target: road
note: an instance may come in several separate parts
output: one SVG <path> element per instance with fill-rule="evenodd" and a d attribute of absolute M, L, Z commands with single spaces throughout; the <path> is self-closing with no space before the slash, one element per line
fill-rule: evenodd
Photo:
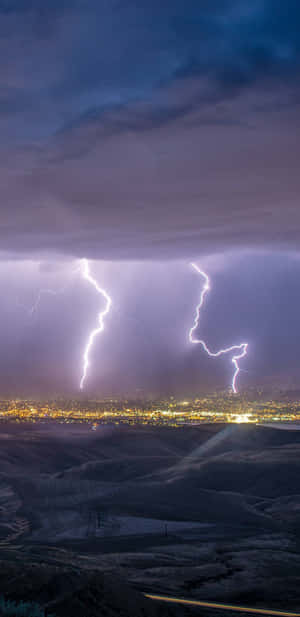
<path fill-rule="evenodd" d="M 159 595 L 143 594 L 148 598 L 156 601 L 160 601 L 180 604 L 194 606 L 204 607 L 212 609 L 220 609 L 241 612 L 279 617 L 300 617 L 300 613 L 296 613 L 271 609 L 255 608 L 231 605 L 209 602 L 194 600 L 190 600 L 179 598 Z"/>

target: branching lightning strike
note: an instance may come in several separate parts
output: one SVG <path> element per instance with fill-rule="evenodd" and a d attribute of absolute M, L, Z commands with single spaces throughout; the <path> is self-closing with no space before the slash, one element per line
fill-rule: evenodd
<path fill-rule="evenodd" d="M 83 359 L 83 370 L 80 382 L 80 389 L 83 389 L 89 365 L 89 354 L 95 338 L 98 334 L 102 332 L 104 328 L 104 320 L 105 316 L 109 313 L 111 307 L 112 301 L 110 297 L 105 290 L 100 287 L 97 282 L 90 273 L 89 264 L 88 259 L 82 259 L 80 263 L 81 265 L 81 270 L 83 278 L 89 282 L 96 290 L 100 294 L 105 298 L 106 302 L 105 308 L 99 313 L 98 318 L 99 326 L 92 330 L 88 338 L 87 343 L 84 350 Z"/>
<path fill-rule="evenodd" d="M 53 295 L 55 296 L 59 294 L 64 292 L 64 289 L 62 290 L 57 291 L 52 289 L 40 289 L 38 293 L 37 297 L 34 303 L 30 309 L 29 310 L 29 315 L 32 316 L 36 313 L 40 303 L 43 295 Z"/>
<path fill-rule="evenodd" d="M 196 314 L 193 325 L 189 331 L 189 341 L 194 344 L 200 344 L 208 355 L 212 357 L 217 357 L 237 350 L 240 352 L 233 355 L 231 360 L 235 368 L 231 384 L 232 392 L 237 393 L 236 381 L 240 370 L 238 361 L 247 355 L 248 343 L 242 343 L 238 345 L 234 345 L 224 349 L 220 349 L 219 351 L 215 352 L 210 351 L 203 339 L 194 339 L 194 333 L 198 327 L 200 316 L 200 311 L 203 305 L 206 295 L 210 289 L 210 281 L 208 275 L 194 263 L 190 264 L 196 271 L 199 274 L 204 278 L 204 285 L 201 292 L 199 302 L 196 308 Z"/>
<path fill-rule="evenodd" d="M 67 290 L 71 286 L 69 281 L 65 286 L 61 288 L 56 290 L 51 288 L 41 288 L 38 292 L 35 302 L 32 305 L 30 309 L 27 309 L 30 317 L 36 314 L 39 307 L 41 303 L 43 296 L 51 295 L 54 296 L 63 295 Z M 71 270 L 72 276 L 82 270 L 78 266 Z M 22 303 L 22 308 L 26 308 Z"/>

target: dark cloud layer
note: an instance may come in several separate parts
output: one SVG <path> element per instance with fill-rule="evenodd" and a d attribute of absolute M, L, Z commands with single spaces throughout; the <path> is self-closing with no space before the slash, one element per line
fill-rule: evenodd
<path fill-rule="evenodd" d="M 143 258 L 159 259 L 184 257 L 240 247 L 298 248 L 300 235 L 299 192 L 299 126 L 300 8 L 297 0 L 242 1 L 232 0 L 164 1 L 68 0 L 37 2 L 2 0 L 0 4 L 0 182 L 1 216 L 0 239 L 3 254 L 14 256 L 54 253 L 112 259 Z"/>

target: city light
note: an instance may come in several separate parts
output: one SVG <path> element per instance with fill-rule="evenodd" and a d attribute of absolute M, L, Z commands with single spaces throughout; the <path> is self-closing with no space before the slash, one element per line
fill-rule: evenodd
<path fill-rule="evenodd" d="M 38 422 L 69 422 L 82 423 L 145 425 L 178 427 L 187 426 L 195 426 L 207 423 L 228 424 L 269 424 L 292 425 L 300 422 L 300 400 L 273 400 L 263 400 L 260 393 L 251 391 L 248 396 L 236 394 L 234 397 L 225 392 L 193 398 L 184 406 L 184 401 L 168 398 L 157 400 L 136 401 L 127 399 L 102 399 L 84 402 L 74 399 L 41 401 L 25 400 L 0 400 L 0 420 L 5 421 Z"/>

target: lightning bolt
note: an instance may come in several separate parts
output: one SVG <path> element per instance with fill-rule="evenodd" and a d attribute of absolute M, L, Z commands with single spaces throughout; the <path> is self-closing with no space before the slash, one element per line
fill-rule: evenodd
<path fill-rule="evenodd" d="M 88 259 L 82 259 L 80 263 L 81 267 L 81 271 L 83 278 L 89 282 L 96 290 L 100 294 L 105 298 L 106 304 L 104 309 L 99 313 L 98 318 L 99 325 L 91 331 L 86 344 L 83 355 L 83 370 L 80 382 L 80 390 L 83 390 L 84 384 L 86 378 L 89 365 L 89 354 L 94 341 L 95 337 L 104 330 L 104 320 L 105 316 L 109 313 L 111 307 L 112 301 L 110 297 L 105 290 L 100 287 L 97 282 L 90 273 L 89 264 Z"/>
<path fill-rule="evenodd" d="M 22 308 L 28 310 L 29 317 L 32 317 L 37 311 L 41 302 L 43 297 L 48 295 L 57 296 L 65 293 L 72 283 L 72 279 L 65 286 L 60 289 L 56 290 L 51 288 L 43 288 L 39 290 L 36 299 L 30 308 L 31 309 L 27 309 L 24 305 L 19 302 L 18 303 Z M 80 270 L 78 266 L 72 269 L 71 274 L 72 278 L 74 274 L 77 274 Z"/>
<path fill-rule="evenodd" d="M 242 343 L 238 345 L 234 345 L 224 349 L 220 349 L 219 351 L 215 352 L 210 351 L 204 340 L 200 339 L 194 338 L 194 333 L 198 328 L 200 317 L 200 311 L 203 305 L 206 295 L 210 289 L 210 281 L 208 275 L 194 263 L 190 264 L 196 271 L 199 274 L 204 278 L 204 285 L 201 292 L 199 302 L 196 308 L 196 313 L 193 325 L 189 331 L 189 341 L 194 344 L 200 344 L 208 355 L 212 357 L 217 357 L 232 352 L 239 351 L 232 356 L 231 360 L 235 368 L 231 382 L 231 386 L 233 393 L 237 393 L 236 381 L 240 370 L 238 361 L 247 355 L 248 343 Z"/>
<path fill-rule="evenodd" d="M 52 289 L 43 289 L 39 290 L 37 297 L 34 303 L 30 309 L 28 310 L 30 316 L 32 316 L 36 313 L 40 303 L 43 295 L 53 295 L 55 296 L 65 291 L 65 287 L 64 289 L 56 291 Z"/>

